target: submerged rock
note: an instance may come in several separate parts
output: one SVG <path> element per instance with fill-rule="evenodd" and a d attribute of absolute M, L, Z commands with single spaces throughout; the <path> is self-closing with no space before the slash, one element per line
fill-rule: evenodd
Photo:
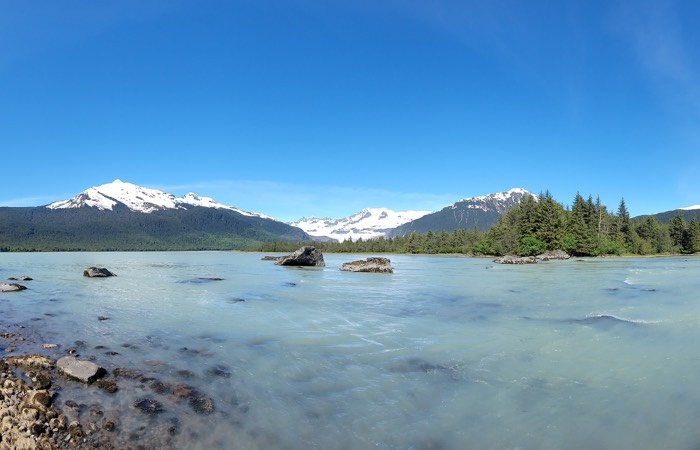
<path fill-rule="evenodd" d="M 340 270 L 344 271 L 359 272 L 382 273 L 393 273 L 393 269 L 388 258 L 378 257 L 370 257 L 365 260 L 360 260 L 344 263 L 341 266 Z"/>
<path fill-rule="evenodd" d="M 16 283 L 0 283 L 0 292 L 15 292 L 27 289 L 26 286 Z"/>
<path fill-rule="evenodd" d="M 19 277 L 9 277 L 8 280 L 17 281 L 31 281 L 34 279 L 28 276 L 21 276 Z"/>
<path fill-rule="evenodd" d="M 188 279 L 186 280 L 178 281 L 178 283 L 189 283 L 198 284 L 211 282 L 216 281 L 220 281 L 224 280 L 224 278 L 216 277 L 198 277 L 196 278 Z"/>
<path fill-rule="evenodd" d="M 199 414 L 211 414 L 214 410 L 214 403 L 212 399 L 206 396 L 198 395 L 189 397 L 189 404 L 193 411 Z"/>
<path fill-rule="evenodd" d="M 532 264 L 537 263 L 537 258 L 534 256 L 522 256 L 522 257 L 511 255 L 507 255 L 500 257 L 493 260 L 494 263 L 503 264 Z"/>
<path fill-rule="evenodd" d="M 115 276 L 115 274 L 105 268 L 93 267 L 88 268 L 83 271 L 83 276 L 88 277 L 108 277 Z"/>
<path fill-rule="evenodd" d="M 304 246 L 289 255 L 281 257 L 275 262 L 276 265 L 289 266 L 310 266 L 321 267 L 325 266 L 325 262 L 322 253 L 313 246 Z"/>
<path fill-rule="evenodd" d="M 206 371 L 207 374 L 218 377 L 229 378 L 233 375 L 230 368 L 226 366 L 221 364 L 217 364 Z"/>
<path fill-rule="evenodd" d="M 163 411 L 163 407 L 161 403 L 153 399 L 147 398 L 143 399 L 136 400 L 133 404 L 133 406 L 143 412 L 150 415 L 159 413 Z"/>

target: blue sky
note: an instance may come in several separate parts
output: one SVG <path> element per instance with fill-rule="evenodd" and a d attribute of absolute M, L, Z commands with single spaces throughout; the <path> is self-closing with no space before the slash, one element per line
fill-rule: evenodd
<path fill-rule="evenodd" d="M 0 206 L 36 206 L 71 197 L 86 188 L 118 179 L 180 195 L 192 191 L 230 205 L 289 221 L 305 216 L 344 217 L 367 207 L 437 210 L 460 199 L 520 187 L 538 193 L 548 189 L 558 201 L 569 205 L 576 194 L 598 196 L 613 211 L 623 196 L 632 216 L 700 204 L 700 3 L 692 1 L 482 1 L 356 0 L 182 1 L 88 0 L 44 1 L 3 0 L 0 4 L 0 147 L 3 160 Z"/>

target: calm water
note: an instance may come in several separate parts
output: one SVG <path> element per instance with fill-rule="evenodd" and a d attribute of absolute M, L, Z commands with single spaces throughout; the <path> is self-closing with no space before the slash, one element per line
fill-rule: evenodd
<path fill-rule="evenodd" d="M 0 294 L 0 327 L 21 324 L 37 334 L 22 350 L 39 351 L 44 342 L 60 344 L 54 358 L 79 341 L 81 358 L 93 356 L 106 368 L 133 367 L 166 383 L 188 383 L 215 400 L 216 412 L 206 415 L 194 414 L 187 404 L 156 393 L 143 384 L 125 385 L 112 397 L 95 388 L 82 388 L 60 394 L 101 401 L 121 416 L 120 440 L 164 432 L 172 422 L 179 425 L 171 444 L 178 448 L 458 449 L 473 448 L 589 449 L 593 448 L 688 449 L 700 447 L 700 258 L 587 259 L 514 266 L 495 265 L 488 259 L 391 255 L 394 275 L 339 272 L 340 263 L 370 255 L 327 255 L 324 269 L 283 268 L 259 259 L 263 255 L 222 252 L 175 253 L 62 253 L 0 254 L 0 279 L 27 274 L 33 278 L 25 292 Z M 165 407 L 160 415 L 145 416 L 131 406 L 135 398 L 157 398 Z M 107 279 L 84 279 L 81 271 L 92 265 L 107 267 L 119 276 Z M 201 280 L 219 276 L 221 281 Z"/>

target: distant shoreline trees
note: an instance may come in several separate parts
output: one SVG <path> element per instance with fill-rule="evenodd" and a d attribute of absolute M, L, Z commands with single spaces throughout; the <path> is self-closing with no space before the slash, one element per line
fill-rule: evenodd
<path fill-rule="evenodd" d="M 595 201 L 590 195 L 586 200 L 577 192 L 570 209 L 555 201 L 551 192 L 547 191 L 536 197 L 526 195 L 518 205 L 505 212 L 494 226 L 485 233 L 475 230 L 459 229 L 451 233 L 430 231 L 423 234 L 413 233 L 402 237 L 349 240 L 331 243 L 325 242 L 312 243 L 318 248 L 326 252 L 350 253 L 462 254 L 503 256 L 507 254 L 529 256 L 560 249 L 574 256 L 689 254 L 700 252 L 700 223 L 695 216 L 688 223 L 680 211 L 667 223 L 661 223 L 652 216 L 631 220 L 623 197 L 615 213 L 611 213 L 598 197 Z M 292 251 L 298 243 L 262 243 L 257 249 L 261 251 Z"/>

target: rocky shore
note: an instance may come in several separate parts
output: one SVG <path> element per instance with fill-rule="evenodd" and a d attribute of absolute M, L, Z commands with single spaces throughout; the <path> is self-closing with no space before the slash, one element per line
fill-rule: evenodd
<path fill-rule="evenodd" d="M 10 328 L 0 324 L 0 366 L 0 450 L 41 449 L 111 449 L 178 448 L 177 437 L 182 432 L 178 416 L 163 414 L 168 405 L 182 404 L 190 414 L 207 415 L 215 411 L 215 401 L 186 383 L 165 382 L 146 375 L 140 369 L 117 367 L 108 371 L 87 359 L 78 359 L 76 346 L 60 351 L 58 344 L 44 344 L 47 355 L 37 353 L 21 354 L 24 344 L 34 338 L 19 327 Z M 132 423 L 134 415 L 143 417 L 139 429 L 124 426 L 123 414 L 128 414 Z M 127 411 L 114 407 L 114 397 L 124 393 L 130 393 L 124 398 L 129 402 Z M 135 392 L 147 394 L 131 400 Z M 57 353 L 69 355 L 53 359 Z M 227 368 L 218 368 L 218 372 L 225 372 Z M 216 373 L 211 376 L 224 376 Z"/>

